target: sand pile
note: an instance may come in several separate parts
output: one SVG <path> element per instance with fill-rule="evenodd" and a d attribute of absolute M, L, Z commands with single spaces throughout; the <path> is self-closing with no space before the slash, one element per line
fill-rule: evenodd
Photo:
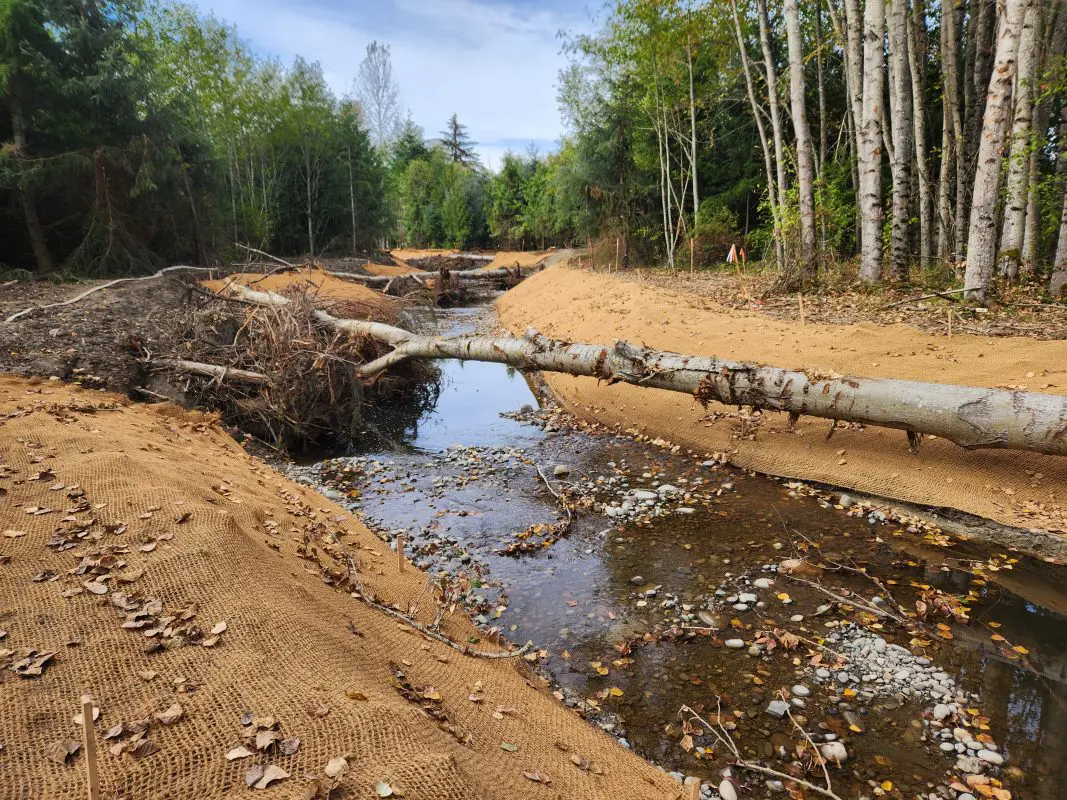
<path fill-rule="evenodd" d="M 354 588 L 431 621 L 437 609 L 423 574 L 410 567 L 401 572 L 390 549 L 337 505 L 283 478 L 243 452 L 207 418 L 166 406 L 131 406 L 121 397 L 63 385 L 0 376 L 0 653 L 0 798 L 86 798 L 83 754 L 64 756 L 81 738 L 73 718 L 80 694 L 90 692 L 98 705 L 104 798 L 319 797 L 336 780 L 346 797 L 375 797 L 379 782 L 408 798 L 509 798 L 678 797 L 680 787 L 575 716 L 525 671 L 522 660 L 486 660 L 463 655 L 350 596 Z M 447 616 L 441 630 L 454 641 L 467 644 L 478 633 L 464 616 Z M 245 785 L 284 775 L 262 791 Z M 493 644 L 479 640 L 477 649 L 499 651 Z"/>

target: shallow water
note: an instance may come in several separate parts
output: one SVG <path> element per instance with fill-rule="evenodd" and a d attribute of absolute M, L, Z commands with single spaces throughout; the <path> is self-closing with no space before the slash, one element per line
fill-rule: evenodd
<path fill-rule="evenodd" d="M 851 516 L 781 482 L 720 467 L 702 467 L 699 460 L 610 435 L 554 431 L 499 416 L 537 403 L 522 376 L 500 364 L 442 362 L 442 391 L 435 407 L 414 422 L 392 425 L 393 410 L 380 409 L 368 419 L 377 430 L 390 430 L 390 448 L 335 460 L 306 471 L 314 479 L 343 491 L 359 491 L 354 507 L 384 533 L 407 532 L 416 563 L 432 571 L 474 574 L 478 622 L 501 627 L 509 639 L 546 650 L 538 665 L 570 701 L 593 698 L 592 716 L 641 754 L 672 770 L 717 781 L 727 760 L 721 751 L 700 760 L 680 747 L 679 708 L 685 705 L 711 715 L 719 702 L 738 724 L 733 734 L 743 754 L 774 765 L 776 748 L 798 743 L 792 726 L 763 712 L 778 688 L 800 683 L 814 690 L 803 711 L 806 730 L 841 735 L 853 757 L 834 774 L 835 790 L 844 797 L 868 794 L 885 779 L 894 782 L 888 794 L 912 797 L 948 783 L 954 762 L 925 737 L 919 702 L 849 702 L 813 682 L 808 648 L 767 657 L 724 648 L 718 633 L 680 641 L 655 641 L 682 604 L 698 605 L 742 574 L 773 575 L 760 569 L 806 550 L 829 562 L 866 567 L 904 608 L 913 608 L 923 585 L 972 596 L 970 625 L 948 624 L 950 639 L 916 636 L 887 623 L 882 635 L 929 658 L 968 690 L 980 692 L 980 709 L 1008 764 L 1002 779 L 1017 798 L 1067 799 L 1067 595 L 1062 570 L 1027 558 L 1002 571 L 976 576 L 969 569 L 975 561 L 1005 566 L 995 550 L 964 542 L 934 544 L 897 526 Z M 670 514 L 645 525 L 618 522 L 596 513 L 582 513 L 568 535 L 546 548 L 517 557 L 498 554 L 530 525 L 559 521 L 559 511 L 534 467 L 566 464 L 572 474 L 553 483 L 624 475 L 633 487 L 650 486 L 657 478 L 704 494 L 691 514 Z M 724 615 L 747 644 L 756 630 L 782 627 L 815 642 L 837 628 L 844 613 L 813 616 L 828 598 L 808 586 L 777 576 L 765 608 Z M 431 328 L 458 334 L 492 320 L 487 309 L 458 309 L 426 321 Z M 869 597 L 880 592 L 868 577 L 843 569 L 826 575 L 824 583 Z M 990 640 L 994 632 L 1030 652 L 1026 659 L 1010 660 Z M 745 794 L 770 794 L 763 781 L 744 774 Z M 842 720 L 848 708 L 860 717 L 859 733 Z M 658 587 L 653 598 L 637 594 Z M 775 598 L 784 590 L 789 605 Z"/>

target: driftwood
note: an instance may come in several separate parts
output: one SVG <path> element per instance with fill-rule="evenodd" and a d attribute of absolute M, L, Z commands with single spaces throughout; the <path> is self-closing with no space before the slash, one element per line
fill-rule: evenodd
<path fill-rule="evenodd" d="M 318 324 L 383 341 L 395 348 L 389 354 L 361 366 L 360 373 L 367 378 L 407 359 L 449 358 L 504 363 L 517 368 L 557 372 L 691 394 L 704 404 L 714 402 L 905 430 L 914 441 L 922 434 L 939 436 L 966 448 L 1004 448 L 1067 456 L 1067 397 L 1027 392 L 898 380 L 811 374 L 793 370 L 655 350 L 620 341 L 612 347 L 550 340 L 531 328 L 524 337 L 461 336 L 449 338 L 420 336 L 387 324 L 335 318 L 323 311 L 313 312 Z M 230 289 L 252 303 L 280 306 L 290 303 L 286 297 L 234 285 Z"/>

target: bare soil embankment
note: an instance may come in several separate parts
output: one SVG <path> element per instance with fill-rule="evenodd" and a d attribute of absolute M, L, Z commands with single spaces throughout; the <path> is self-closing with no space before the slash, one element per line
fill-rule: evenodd
<path fill-rule="evenodd" d="M 349 765 L 339 778 L 344 797 L 373 797 L 379 780 L 409 798 L 677 797 L 680 786 L 563 707 L 516 660 L 486 660 L 463 655 L 350 596 L 355 587 L 431 621 L 437 609 L 424 574 L 410 567 L 400 573 L 394 552 L 341 507 L 281 476 L 246 454 L 204 415 L 187 414 L 170 405 L 136 406 L 116 396 L 57 383 L 0 377 L 0 595 L 0 799 L 86 797 L 83 755 L 79 752 L 64 764 L 50 758 L 50 745 L 82 737 L 73 719 L 80 694 L 90 691 L 101 710 L 97 732 L 109 731 L 99 753 L 103 797 L 157 798 L 245 796 L 312 797 L 303 790 L 330 786 L 324 771 L 330 759 L 345 756 Z M 261 792 L 244 788 L 253 765 L 280 767 L 289 776 Z M 479 633 L 463 614 L 446 615 L 442 631 L 464 644 Z M 41 663 L 41 675 L 21 677 L 13 669 L 29 650 L 55 654 Z M 240 745 L 253 754 L 228 760 L 227 753 Z M 343 583 L 352 564 L 359 583 Z M 475 648 L 494 652 L 498 647 L 481 640 Z M 550 777 L 550 786 L 524 775 Z"/>
<path fill-rule="evenodd" d="M 516 334 L 531 326 L 552 337 L 609 345 L 621 338 L 661 349 L 822 372 L 993 387 L 1000 386 L 1067 394 L 1067 344 L 1060 341 L 925 333 L 910 326 L 805 324 L 712 307 L 704 298 L 611 275 L 555 266 L 527 279 L 498 302 L 501 321 Z M 768 474 L 825 483 L 906 502 L 956 509 L 1007 525 L 1067 533 L 1067 459 L 1012 451 L 964 450 L 947 441 L 928 437 L 917 454 L 910 453 L 904 433 L 878 428 L 839 427 L 828 439 L 829 422 L 805 418 L 790 432 L 786 415 L 768 413 L 747 421 L 743 431 L 737 409 L 714 405 L 705 410 L 692 397 L 622 384 L 607 386 L 588 378 L 546 374 L 547 383 L 570 410 L 603 423 L 660 437 L 700 453 L 725 452 L 736 465 Z"/>

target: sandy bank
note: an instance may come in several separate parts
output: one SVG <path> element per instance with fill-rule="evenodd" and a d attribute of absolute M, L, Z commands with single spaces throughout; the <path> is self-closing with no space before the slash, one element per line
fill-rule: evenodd
<path fill-rule="evenodd" d="M 208 419 L 165 406 L 132 406 L 120 396 L 0 376 L 0 531 L 0 667 L 14 664 L 30 649 L 55 652 L 39 677 L 20 677 L 7 668 L 0 670 L 0 798 L 46 797 L 55 800 L 85 798 L 83 756 L 64 766 L 45 757 L 49 744 L 81 735 L 72 721 L 79 694 L 91 692 L 102 710 L 98 732 L 123 723 L 126 731 L 102 744 L 100 763 L 104 797 L 297 797 L 335 756 L 347 756 L 346 796 L 373 796 L 376 782 L 385 781 L 409 798 L 676 797 L 678 785 L 570 712 L 524 671 L 522 662 L 472 658 L 422 636 L 335 586 L 354 564 L 365 591 L 405 609 L 414 601 L 424 622 L 436 611 L 423 574 L 412 568 L 399 573 L 394 553 L 341 507 L 289 481 L 246 454 Z M 262 753 L 228 762 L 226 753 L 244 741 L 244 712 L 276 719 L 282 738 L 300 738 L 296 754 Z M 110 745 L 132 741 L 131 722 L 152 719 L 147 738 L 159 751 L 142 759 L 109 752 Z M 246 772 L 253 764 L 278 765 L 292 776 L 259 793 L 244 789 Z M 394 687 L 397 668 L 445 722 L 438 723 Z M 147 626 L 122 628 L 129 610 L 154 600 L 160 601 Z M 478 633 L 464 616 L 446 618 L 443 630 L 459 643 Z M 166 726 L 152 716 L 178 703 L 182 718 Z M 601 766 L 604 774 L 584 771 L 570 762 L 573 754 Z M 534 783 L 523 772 L 547 774 L 551 787 Z M 227 629 L 208 647 L 209 632 L 222 621 Z M 500 705 L 516 710 L 497 720 L 492 715 Z M 482 702 L 468 700 L 480 682 Z"/>
<path fill-rule="evenodd" d="M 498 302 L 502 322 L 515 333 L 532 325 L 549 336 L 608 345 L 620 338 L 667 350 L 854 375 L 987 386 L 1025 387 L 1032 391 L 1067 393 L 1067 344 L 1053 341 L 926 334 L 908 326 L 798 324 L 749 314 L 714 310 L 707 301 L 617 276 L 573 269 L 560 265 L 530 277 Z M 1008 451 L 966 451 L 944 440 L 928 438 L 917 455 L 910 453 L 904 433 L 880 429 L 839 428 L 828 441 L 828 421 L 805 418 L 789 433 L 785 415 L 766 414 L 756 430 L 742 435 L 736 410 L 720 406 L 705 409 L 685 395 L 624 385 L 605 386 L 591 379 L 550 374 L 548 381 L 561 400 L 576 413 L 613 425 L 661 437 L 700 453 L 727 452 L 734 464 L 765 473 L 831 484 L 904 501 L 953 508 L 1009 525 L 1067 532 L 1067 459 Z"/>

